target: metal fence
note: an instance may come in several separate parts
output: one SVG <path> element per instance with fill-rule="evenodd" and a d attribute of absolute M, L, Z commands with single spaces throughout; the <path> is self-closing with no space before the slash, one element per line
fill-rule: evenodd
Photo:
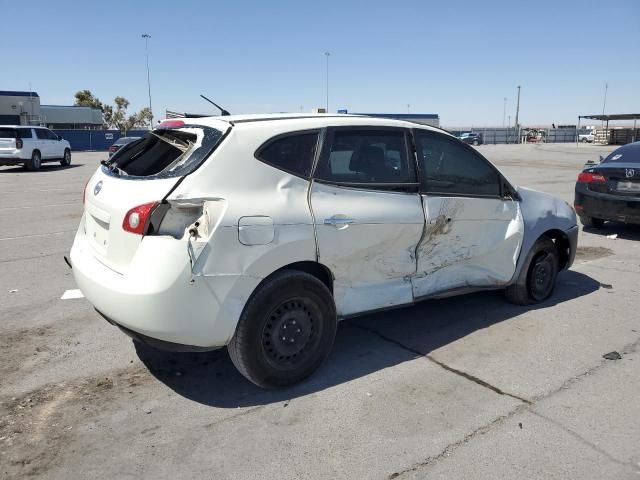
<path fill-rule="evenodd" d="M 149 130 L 132 130 L 123 135 L 117 130 L 82 130 L 60 129 L 55 129 L 54 132 L 70 142 L 71 149 L 75 151 L 102 151 L 106 150 L 118 139 L 123 136 L 134 137 L 143 137 Z"/>
<path fill-rule="evenodd" d="M 465 132 L 477 133 L 482 135 L 484 144 L 507 144 L 518 143 L 518 133 L 516 127 L 508 128 L 472 128 L 465 129 L 446 129 L 451 133 L 457 136 Z M 536 129 L 540 132 L 543 132 L 541 136 L 541 141 L 545 143 L 564 143 L 575 142 L 578 134 L 587 134 L 591 130 L 581 129 L 567 128 L 569 129 Z M 520 143 L 524 143 L 525 129 L 521 129 L 520 135 L 522 136 Z"/>

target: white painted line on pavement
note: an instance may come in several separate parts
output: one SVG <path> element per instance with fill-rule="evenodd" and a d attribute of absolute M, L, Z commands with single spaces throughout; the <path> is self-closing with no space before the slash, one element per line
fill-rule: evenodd
<path fill-rule="evenodd" d="M 74 289 L 70 290 L 66 290 L 63 294 L 60 299 L 62 300 L 75 299 L 84 298 L 84 296 L 80 290 L 78 289 Z"/>

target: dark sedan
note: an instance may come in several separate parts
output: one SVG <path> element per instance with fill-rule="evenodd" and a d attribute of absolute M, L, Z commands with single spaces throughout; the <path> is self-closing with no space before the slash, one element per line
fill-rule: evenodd
<path fill-rule="evenodd" d="M 575 189 L 575 209 L 585 227 L 602 227 L 605 221 L 615 221 L 632 224 L 640 224 L 640 142 L 635 142 L 621 147 L 613 151 L 598 165 L 585 169 L 579 174 Z"/>
<path fill-rule="evenodd" d="M 129 144 L 130 143 L 141 139 L 141 137 L 121 137 L 113 143 L 109 149 L 109 158 L 125 145 Z"/>

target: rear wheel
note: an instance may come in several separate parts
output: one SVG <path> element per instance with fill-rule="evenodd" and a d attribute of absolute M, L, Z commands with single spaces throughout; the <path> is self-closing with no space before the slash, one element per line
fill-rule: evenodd
<path fill-rule="evenodd" d="M 69 149 L 65 149 L 63 158 L 62 158 L 60 162 L 61 166 L 69 166 L 71 163 L 71 153 Z"/>
<path fill-rule="evenodd" d="M 597 218 L 586 216 L 582 217 L 580 217 L 581 222 L 583 225 L 583 227 L 592 228 L 602 228 L 604 225 L 604 220 Z"/>
<path fill-rule="evenodd" d="M 287 386 L 303 380 L 318 368 L 330 352 L 335 336 L 337 324 L 335 306 L 331 293 L 321 281 L 307 273 L 291 270 L 285 270 L 276 274 L 255 292 L 245 306 L 233 338 L 228 346 L 229 355 L 237 369 L 254 384 L 265 388 Z"/>
<path fill-rule="evenodd" d="M 28 170 L 33 171 L 39 170 L 41 165 L 41 155 L 39 151 L 38 150 L 34 150 L 31 157 L 25 164 L 25 166 Z"/>
<path fill-rule="evenodd" d="M 550 297 L 555 286 L 559 266 L 558 253 L 555 245 L 553 241 L 547 237 L 542 237 L 534 244 L 528 257 L 527 264 L 524 265 L 516 283 L 506 288 L 505 293 L 506 298 L 513 303 L 521 305 L 526 305 L 538 303 L 543 301 Z"/>

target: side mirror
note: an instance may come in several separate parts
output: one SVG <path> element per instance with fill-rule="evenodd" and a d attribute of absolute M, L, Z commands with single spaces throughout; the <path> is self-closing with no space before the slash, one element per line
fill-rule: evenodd
<path fill-rule="evenodd" d="M 58 141 L 64 140 L 63 139 L 63 137 L 61 135 L 57 135 L 57 137 Z"/>
<path fill-rule="evenodd" d="M 605 159 L 604 158 L 601 154 L 599 157 L 599 161 L 601 162 Z"/>

